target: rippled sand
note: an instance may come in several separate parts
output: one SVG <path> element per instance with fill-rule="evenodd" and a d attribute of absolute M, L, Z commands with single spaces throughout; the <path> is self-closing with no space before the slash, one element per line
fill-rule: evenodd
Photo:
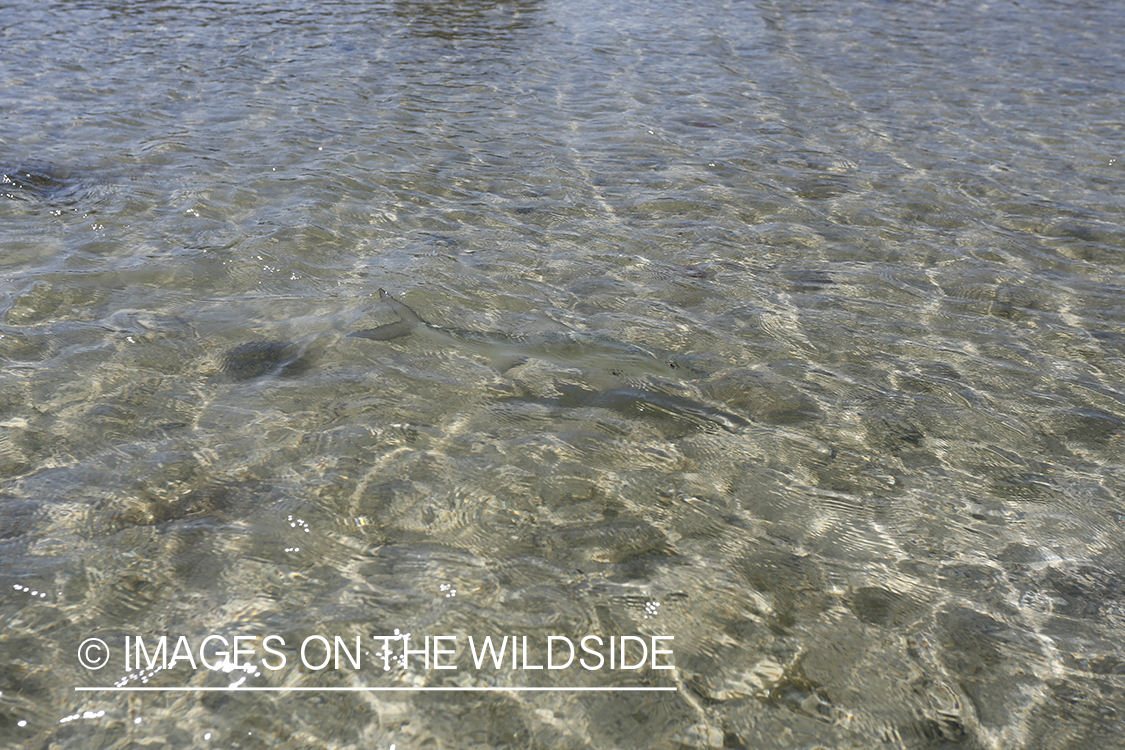
<path fill-rule="evenodd" d="M 336 4 L 308 9 L 192 3 L 127 8 L 27 3 L 6 27 L 0 170 L 0 615 L 0 744 L 13 747 L 572 748 L 1107 748 L 1120 746 L 1125 598 L 1121 477 L 1124 413 L 1120 210 L 1125 176 L 1115 151 L 1122 68 L 1115 11 L 1098 6 L 757 3 L 574 4 L 526 1 L 504 4 Z M 550 638 L 577 644 L 590 635 L 634 647 L 668 635 L 674 669 L 542 668 Z M 394 322 L 383 287 L 436 327 L 485 335 L 364 340 L 347 334 Z M 477 669 L 467 640 L 509 637 L 530 645 L 525 659 Z M 403 667 L 389 658 L 406 634 L 457 645 L 444 671 L 416 652 Z M 89 637 L 104 640 L 111 659 L 97 671 L 82 666 Z M 338 639 L 356 661 L 314 668 Z M 75 691 L 75 687 L 190 688 L 176 692 Z M 240 635 L 250 656 L 220 655 Z M 637 367 L 636 351 L 670 367 Z"/>

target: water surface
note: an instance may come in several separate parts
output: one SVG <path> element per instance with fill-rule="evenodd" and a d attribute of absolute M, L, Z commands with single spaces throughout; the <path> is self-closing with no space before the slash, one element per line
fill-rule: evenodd
<path fill-rule="evenodd" d="M 0 292 L 0 738 L 11 747 L 576 748 L 1105 748 L 1123 746 L 1125 599 L 1123 213 L 1121 11 L 1098 3 L 658 2 L 468 1 L 448 3 L 18 3 L 0 28 Z M 99 672 L 76 659 L 83 639 L 280 635 L 290 646 L 314 635 L 369 638 L 397 631 L 419 636 L 673 636 L 675 670 L 477 669 L 385 669 L 370 653 L 360 669 L 283 668 L 251 671 L 127 668 L 120 652 Z M 346 334 L 394 322 L 383 287 L 435 326 L 486 333 L 492 342 L 562 342 L 562 353 L 497 363 L 484 346 L 433 345 L 438 336 L 371 341 Z M 84 693 L 75 686 L 142 685 L 170 687 L 673 687 L 671 692 L 290 692 Z M 677 364 L 674 372 L 606 365 L 605 347 Z"/>

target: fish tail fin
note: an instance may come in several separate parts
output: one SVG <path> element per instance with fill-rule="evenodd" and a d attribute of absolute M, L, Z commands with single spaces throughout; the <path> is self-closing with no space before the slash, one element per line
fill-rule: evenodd
<path fill-rule="evenodd" d="M 410 307 L 396 299 L 384 290 L 379 288 L 380 299 L 386 300 L 392 309 L 399 316 L 399 321 L 374 328 L 355 331 L 350 336 L 382 341 L 395 339 L 409 335 L 418 327 L 427 325 L 425 321 L 413 311 Z"/>
<path fill-rule="evenodd" d="M 421 317 L 416 314 L 414 310 L 388 293 L 384 289 L 379 289 L 380 298 L 386 300 L 390 306 L 397 314 L 402 322 L 411 325 L 426 325 L 426 323 Z"/>

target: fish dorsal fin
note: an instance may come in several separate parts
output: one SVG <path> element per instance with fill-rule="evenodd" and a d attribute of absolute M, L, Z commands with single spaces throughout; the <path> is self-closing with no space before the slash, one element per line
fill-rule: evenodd
<path fill-rule="evenodd" d="M 408 306 L 380 288 L 379 291 L 380 299 L 386 300 L 391 308 L 399 317 L 399 321 L 374 328 L 355 331 L 349 336 L 380 340 L 391 340 L 409 335 L 420 326 L 424 326 L 428 324 Z"/>

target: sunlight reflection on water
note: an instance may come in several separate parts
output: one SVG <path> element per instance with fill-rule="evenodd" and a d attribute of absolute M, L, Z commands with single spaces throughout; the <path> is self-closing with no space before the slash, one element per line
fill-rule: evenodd
<path fill-rule="evenodd" d="M 16 746 L 113 747 L 135 744 L 345 747 L 736 747 L 849 746 L 1112 747 L 1120 733 L 1125 592 L 1119 471 L 1123 430 L 1120 198 L 1125 177 L 1113 144 L 1121 102 L 1114 10 L 1038 2 L 927 8 L 856 1 L 837 8 L 790 2 L 625 4 L 521 2 L 326 4 L 27 5 L 6 29 L 0 193 L 5 248 L 0 263 L 0 550 L 6 647 L 0 666 L 0 733 Z M 397 632 L 434 636 L 674 638 L 675 670 L 474 670 L 463 650 L 456 670 L 384 670 L 373 640 L 361 668 L 308 669 L 293 648 L 313 636 L 364 642 Z M 259 652 L 247 670 L 125 665 L 118 651 L 105 674 L 82 668 L 72 655 L 85 639 L 237 637 L 282 636 L 287 666 L 270 670 Z M 229 686 L 250 687 L 675 687 L 668 693 L 145 693 L 74 693 L 75 685 Z M 389 341 L 348 336 L 403 319 L 383 287 L 430 325 Z"/>

